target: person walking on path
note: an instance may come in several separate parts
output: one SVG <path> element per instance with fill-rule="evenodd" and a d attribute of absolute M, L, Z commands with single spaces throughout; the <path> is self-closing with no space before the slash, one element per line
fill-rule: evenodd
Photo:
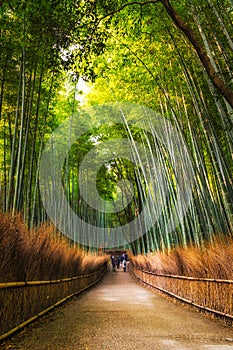
<path fill-rule="evenodd" d="M 114 256 L 112 254 L 111 259 L 112 271 L 114 271 L 115 273 L 116 269 L 116 261 Z"/>

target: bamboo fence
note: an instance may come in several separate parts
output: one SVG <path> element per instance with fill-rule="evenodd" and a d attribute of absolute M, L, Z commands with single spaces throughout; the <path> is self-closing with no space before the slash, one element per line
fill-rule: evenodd
<path fill-rule="evenodd" d="M 131 270 L 134 275 L 139 281 L 169 295 L 203 310 L 211 313 L 217 316 L 233 320 L 233 280 L 214 279 L 204 278 L 198 278 L 183 276 L 163 274 L 157 274 L 152 272 L 139 269 L 131 265 Z"/>
<path fill-rule="evenodd" d="M 107 264 L 106 264 L 95 272 L 85 275 L 69 278 L 57 280 L 45 281 L 15 282 L 11 283 L 0 283 L 0 341 L 8 337 L 45 314 L 73 296 L 78 294 L 97 283 L 103 276 L 107 270 Z"/>

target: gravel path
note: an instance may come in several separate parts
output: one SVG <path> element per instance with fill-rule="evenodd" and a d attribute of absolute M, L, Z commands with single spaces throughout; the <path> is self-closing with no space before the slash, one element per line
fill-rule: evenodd
<path fill-rule="evenodd" d="M 108 349 L 145 350 L 189 350 L 233 350 L 233 329 L 218 321 L 206 318 L 196 311 L 177 303 L 173 302 L 138 284 L 129 273 L 117 270 L 117 272 L 109 271 L 102 282 L 97 286 L 70 301 L 35 323 L 3 344 L 0 349 L 41 350 L 103 350 Z"/>

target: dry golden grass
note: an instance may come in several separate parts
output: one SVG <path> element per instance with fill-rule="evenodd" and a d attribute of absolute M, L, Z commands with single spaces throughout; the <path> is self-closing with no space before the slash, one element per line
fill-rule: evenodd
<path fill-rule="evenodd" d="M 215 239 L 211 242 L 206 243 L 201 249 L 196 246 L 189 246 L 185 248 L 178 247 L 164 253 L 158 252 L 152 254 L 135 256 L 137 257 L 131 257 L 132 264 L 138 267 L 147 270 L 162 274 L 168 274 L 188 276 L 194 277 L 228 279 L 233 279 L 233 238 L 223 240 L 219 239 Z"/>
<path fill-rule="evenodd" d="M 8 215 L 4 214 L 0 214 L 0 282 L 16 281 L 43 280 L 51 280 L 77 276 L 82 274 L 86 274 L 96 270 L 100 267 L 107 261 L 107 257 L 89 254 L 70 246 L 68 242 L 65 238 L 59 238 L 54 232 L 54 227 L 50 226 L 44 225 L 34 232 L 28 230 L 19 216 L 13 219 Z"/>
<path fill-rule="evenodd" d="M 0 296 L 2 307 L 0 311 L 0 317 L 1 321 L 0 330 L 0 335 L 17 326 L 28 319 L 66 297 L 83 289 L 96 282 L 103 272 L 100 268 L 109 260 L 108 256 L 100 256 L 96 254 L 88 254 L 81 250 L 71 247 L 67 239 L 59 237 L 52 226 L 44 225 L 34 232 L 28 230 L 18 215 L 13 221 L 10 215 L 0 214 L 0 282 L 44 281 L 87 275 L 93 272 L 98 271 L 93 275 L 66 282 L 18 288 L 0 289 Z"/>
<path fill-rule="evenodd" d="M 233 238 L 228 238 L 222 239 L 216 238 L 210 242 L 206 242 L 200 249 L 196 246 L 178 247 L 164 253 L 158 252 L 146 256 L 140 255 L 132 258 L 131 261 L 134 267 L 153 272 L 160 275 L 143 274 L 140 270 L 133 269 L 138 277 L 155 287 L 177 296 L 178 298 L 182 298 L 198 305 L 205 310 L 214 310 L 213 315 L 229 320 L 225 315 L 233 315 L 232 291 L 233 271 Z M 173 278 L 169 278 L 163 274 L 193 277 L 198 277 L 198 279 Z M 212 279 L 211 283 L 206 278 Z"/>

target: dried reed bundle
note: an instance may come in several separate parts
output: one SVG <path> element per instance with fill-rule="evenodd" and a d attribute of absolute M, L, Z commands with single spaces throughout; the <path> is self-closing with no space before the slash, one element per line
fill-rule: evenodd
<path fill-rule="evenodd" d="M 10 215 L 4 214 L 0 214 L 0 282 L 40 280 L 49 280 L 65 278 L 77 276 L 95 271 L 107 261 L 108 257 L 85 253 L 81 250 L 70 246 L 70 243 L 63 237 L 58 237 L 53 226 L 49 225 L 44 225 L 32 232 L 25 226 L 19 215 L 12 219 Z"/>
<path fill-rule="evenodd" d="M 223 239 L 216 238 L 209 242 L 207 242 L 200 248 L 194 245 L 186 247 L 176 247 L 169 251 L 151 253 L 147 255 L 140 255 L 131 257 L 132 264 L 138 268 L 155 272 L 156 273 L 177 275 L 194 277 L 207 278 L 229 279 L 233 279 L 233 239 L 231 238 L 223 240 Z"/>

